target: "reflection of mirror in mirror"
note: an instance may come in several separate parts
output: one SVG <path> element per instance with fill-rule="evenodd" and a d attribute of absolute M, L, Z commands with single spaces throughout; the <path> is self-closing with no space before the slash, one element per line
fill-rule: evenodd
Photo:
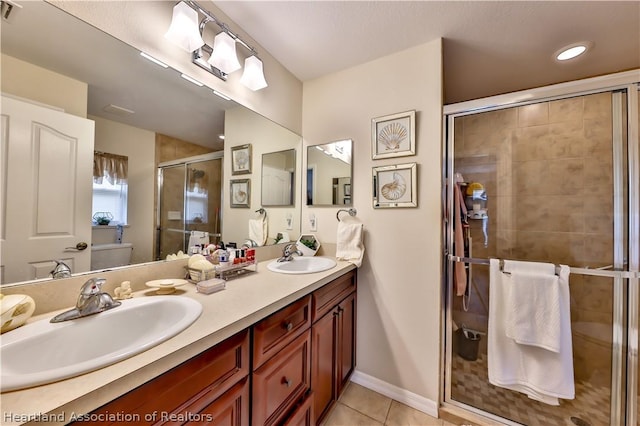
<path fill-rule="evenodd" d="M 328 205 L 352 205 L 352 150 L 353 144 L 352 140 L 348 139 L 321 145 L 307 146 L 307 166 L 306 170 L 307 194 L 307 205 L 319 206 Z"/>
<path fill-rule="evenodd" d="M 81 240 L 91 245 L 123 242 L 129 244 L 130 263 L 145 263 L 154 259 L 156 225 L 148 219 L 155 217 L 156 170 L 158 163 L 190 157 L 224 149 L 223 144 L 217 137 L 233 128 L 229 124 L 250 128 L 252 124 L 228 123 L 228 110 L 246 110 L 243 120 L 260 123 L 260 132 L 264 132 L 268 120 L 234 102 L 220 99 L 207 87 L 198 87 L 182 80 L 177 70 L 158 67 L 140 56 L 139 51 L 46 2 L 25 2 L 22 8 L 11 15 L 11 22 L 1 26 L 2 50 L 2 93 L 48 108 L 50 106 L 67 115 L 78 116 L 95 126 L 92 147 L 87 150 L 91 159 L 94 149 L 128 157 L 129 169 L 127 223 L 120 238 L 115 226 L 91 226 L 91 213 L 83 214 L 75 222 L 52 211 L 52 202 L 46 214 L 35 207 L 21 205 L 26 221 L 36 223 L 31 214 L 37 217 L 49 215 L 53 222 L 70 222 L 72 227 L 88 227 L 86 238 L 73 234 L 52 253 L 41 241 L 32 249 L 22 249 L 4 240 L 1 248 L 2 284 L 47 277 L 56 265 L 53 259 L 69 262 L 74 274 L 89 270 L 72 259 L 83 257 L 82 264 L 90 265 L 91 250 L 73 250 Z M 28 275 L 10 279 L 4 274 L 10 253 L 37 253 L 36 263 L 30 264 Z M 86 190 L 81 196 L 81 204 L 91 206 L 91 177 L 80 187 Z M 270 125 L 291 136 L 296 143 L 282 149 L 300 146 L 300 137 L 270 121 Z M 43 161 L 39 172 L 66 169 L 58 163 L 48 165 Z M 7 187 L 3 197 L 19 191 L 7 178 Z M 101 63 L 85 59 L 95 55 L 95 46 L 100 46 Z M 235 145 L 246 141 L 232 138 L 226 142 Z M 3 155 L 3 167 L 14 162 Z M 299 204 L 296 211 L 290 210 L 294 217 L 300 217 Z M 171 213 L 185 218 L 186 211 L 178 211 Z M 246 220 L 240 233 L 246 235 Z M 254 183 L 259 188 L 259 176 L 255 176 Z M 90 170 L 92 165 L 89 159 L 86 167 Z M 2 226 L 11 227 L 6 221 Z"/>
<path fill-rule="evenodd" d="M 261 176 L 262 188 L 262 194 L 261 198 L 263 207 L 274 206 L 289 206 L 294 205 L 295 175 L 296 158 L 294 149 L 282 151 L 262 154 L 262 172 Z"/>

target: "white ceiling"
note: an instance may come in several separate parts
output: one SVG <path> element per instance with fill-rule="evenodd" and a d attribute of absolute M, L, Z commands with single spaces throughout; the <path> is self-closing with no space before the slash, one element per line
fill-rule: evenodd
<path fill-rule="evenodd" d="M 444 41 L 445 104 L 640 67 L 640 1 L 324 1 L 213 1 L 217 6 L 297 77 L 304 82 L 442 37 Z M 557 63 L 552 56 L 559 48 L 579 41 L 591 41 L 594 45 L 591 51 L 570 63 Z"/>

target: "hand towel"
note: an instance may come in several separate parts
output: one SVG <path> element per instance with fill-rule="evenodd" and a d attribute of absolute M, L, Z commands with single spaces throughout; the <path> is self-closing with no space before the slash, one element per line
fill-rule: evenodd
<path fill-rule="evenodd" d="M 191 231 L 189 239 L 189 243 L 188 246 L 189 248 L 197 245 L 204 245 L 209 244 L 210 240 L 209 239 L 209 234 L 208 232 L 198 231 Z"/>
<path fill-rule="evenodd" d="M 258 246 L 264 246 L 266 242 L 268 234 L 268 225 L 266 217 L 262 216 L 255 219 L 249 219 L 249 239 L 255 241 Z"/>
<path fill-rule="evenodd" d="M 466 208 L 460 186 L 457 182 L 454 186 L 454 213 L 453 217 L 454 221 L 454 251 L 456 256 L 462 257 L 466 257 L 464 242 L 464 231 L 462 222 L 464 214 L 466 217 Z M 467 286 L 467 275 L 464 262 L 455 262 L 454 278 L 455 290 L 457 296 L 462 296 L 465 294 Z"/>
<path fill-rule="evenodd" d="M 502 273 L 498 260 L 490 259 L 490 285 L 489 324 L 487 336 L 488 348 L 488 366 L 489 380 L 491 384 L 527 394 L 531 398 L 552 405 L 559 405 L 558 398 L 573 399 L 575 395 L 570 320 L 569 291 L 568 282 L 570 269 L 562 264 L 559 278 L 561 315 L 560 314 L 561 340 L 559 352 L 554 352 L 535 346 L 519 344 L 506 335 L 507 316 L 509 311 L 510 292 L 508 275 Z M 512 265 L 505 263 L 505 268 L 513 273 L 515 270 Z"/>
<path fill-rule="evenodd" d="M 363 241 L 364 232 L 363 231 L 363 225 L 357 218 L 349 217 L 345 217 L 339 221 L 337 231 L 337 237 L 336 258 L 339 260 L 343 260 L 348 261 L 359 267 L 361 266 L 365 249 Z"/>
<path fill-rule="evenodd" d="M 536 346 L 555 352 L 559 352 L 561 343 L 561 305 L 562 293 L 559 278 L 555 273 L 555 265 L 546 263 L 522 262 L 505 261 L 504 272 L 510 272 L 510 276 L 506 274 L 503 279 L 507 281 L 508 290 L 508 309 L 506 323 L 506 335 L 520 344 Z"/>

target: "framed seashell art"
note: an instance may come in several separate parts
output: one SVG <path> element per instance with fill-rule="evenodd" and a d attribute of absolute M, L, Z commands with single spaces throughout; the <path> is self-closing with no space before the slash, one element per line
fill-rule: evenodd
<path fill-rule="evenodd" d="M 231 147 L 232 175 L 247 174 L 251 174 L 252 162 L 252 148 L 251 144 L 242 145 Z"/>
<path fill-rule="evenodd" d="M 237 179 L 235 180 L 230 180 L 230 198 L 231 196 L 230 205 L 231 208 L 250 208 L 250 200 L 251 196 L 250 191 L 250 179 Z"/>
<path fill-rule="evenodd" d="M 417 207 L 417 163 L 395 165 L 376 167 L 373 168 L 373 208 Z"/>
<path fill-rule="evenodd" d="M 372 159 L 377 159 L 415 155 L 415 110 L 395 114 L 372 119 Z"/>

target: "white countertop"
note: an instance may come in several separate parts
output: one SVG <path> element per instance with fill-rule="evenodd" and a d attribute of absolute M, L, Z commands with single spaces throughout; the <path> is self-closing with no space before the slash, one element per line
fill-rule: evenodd
<path fill-rule="evenodd" d="M 352 263 L 338 261 L 336 267 L 325 272 L 297 275 L 277 274 L 266 269 L 270 260 L 258 264 L 256 273 L 228 281 L 226 289 L 220 292 L 208 295 L 197 293 L 195 285 L 190 284 L 180 287 L 173 297 L 190 297 L 200 302 L 204 308 L 201 316 L 188 328 L 176 336 L 142 353 L 107 367 L 76 377 L 51 384 L 0 394 L 1 407 L 0 423 L 4 425 L 24 424 L 32 420 L 39 424 L 64 424 L 73 420 L 73 416 L 84 415 L 178 365 L 284 307 L 354 268 Z M 135 292 L 133 297 L 151 297 L 156 294 L 154 289 Z M 30 322 L 52 316 L 60 311 L 56 311 L 32 318 Z"/>

